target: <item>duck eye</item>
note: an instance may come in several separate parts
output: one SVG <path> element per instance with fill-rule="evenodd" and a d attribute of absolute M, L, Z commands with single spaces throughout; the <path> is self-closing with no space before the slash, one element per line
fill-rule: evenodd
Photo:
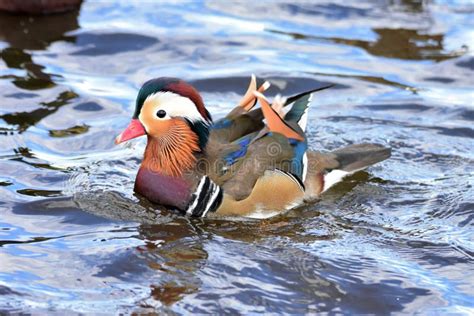
<path fill-rule="evenodd" d="M 159 118 L 164 118 L 166 115 L 166 111 L 165 111 L 161 109 L 157 111 L 156 116 Z"/>

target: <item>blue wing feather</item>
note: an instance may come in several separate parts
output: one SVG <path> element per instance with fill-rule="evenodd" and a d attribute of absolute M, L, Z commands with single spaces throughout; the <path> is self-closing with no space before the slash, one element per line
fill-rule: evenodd
<path fill-rule="evenodd" d="M 230 165 L 234 164 L 238 159 L 243 157 L 246 155 L 248 147 L 251 142 L 251 141 L 255 135 L 254 133 L 245 136 L 233 142 L 234 144 L 238 145 L 238 149 L 226 155 L 224 158 L 227 164 Z"/>
<path fill-rule="evenodd" d="M 290 144 L 293 146 L 294 151 L 294 155 L 292 161 L 291 160 L 290 172 L 296 176 L 300 179 L 304 179 L 304 175 L 303 173 L 305 168 L 303 159 L 305 152 L 306 154 L 307 146 L 307 142 L 305 141 L 298 141 L 293 139 L 289 139 Z"/>

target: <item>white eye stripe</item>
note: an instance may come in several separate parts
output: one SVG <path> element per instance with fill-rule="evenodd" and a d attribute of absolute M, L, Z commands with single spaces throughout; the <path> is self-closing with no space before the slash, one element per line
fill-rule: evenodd
<path fill-rule="evenodd" d="M 155 113 L 155 117 L 160 120 L 167 119 L 171 117 L 184 117 L 192 121 L 203 121 L 204 119 L 199 112 L 196 106 L 189 98 L 181 96 L 172 92 L 158 92 L 148 96 L 144 102 L 151 102 L 157 105 L 155 109 L 156 114 L 159 110 L 163 110 L 166 112 L 166 116 L 160 119 Z"/>

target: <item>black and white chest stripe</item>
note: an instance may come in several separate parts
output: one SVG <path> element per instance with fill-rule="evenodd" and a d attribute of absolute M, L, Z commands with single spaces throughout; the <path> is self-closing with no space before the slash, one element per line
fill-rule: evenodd
<path fill-rule="evenodd" d="M 210 212 L 214 212 L 218 209 L 222 202 L 223 198 L 223 190 L 216 184 L 207 176 L 203 176 L 198 184 L 196 190 L 193 194 L 190 202 L 186 211 L 186 215 L 194 217 L 205 217 Z"/>

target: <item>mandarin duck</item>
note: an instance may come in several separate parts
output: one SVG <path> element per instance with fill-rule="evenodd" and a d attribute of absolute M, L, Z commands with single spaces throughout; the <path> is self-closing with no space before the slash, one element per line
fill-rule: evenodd
<path fill-rule="evenodd" d="M 136 177 L 134 191 L 154 203 L 179 210 L 186 215 L 194 217 L 242 216 L 257 218 L 268 218 L 317 198 L 330 187 L 348 175 L 388 158 L 391 153 L 391 149 L 375 144 L 352 145 L 330 152 L 325 153 L 309 151 L 305 134 L 308 109 L 313 93 L 328 88 L 328 86 L 301 93 L 285 99 L 277 96 L 271 104 L 263 94 L 270 84 L 266 81 L 258 88 L 256 78 L 252 76 L 248 89 L 236 107 L 225 117 L 214 122 L 199 93 L 194 87 L 180 79 L 164 77 L 147 81 L 139 91 L 132 120 L 128 126 L 116 139 L 116 145 L 143 135 L 147 135 L 147 143 L 142 162 Z M 254 108 L 258 100 L 262 107 Z"/>

